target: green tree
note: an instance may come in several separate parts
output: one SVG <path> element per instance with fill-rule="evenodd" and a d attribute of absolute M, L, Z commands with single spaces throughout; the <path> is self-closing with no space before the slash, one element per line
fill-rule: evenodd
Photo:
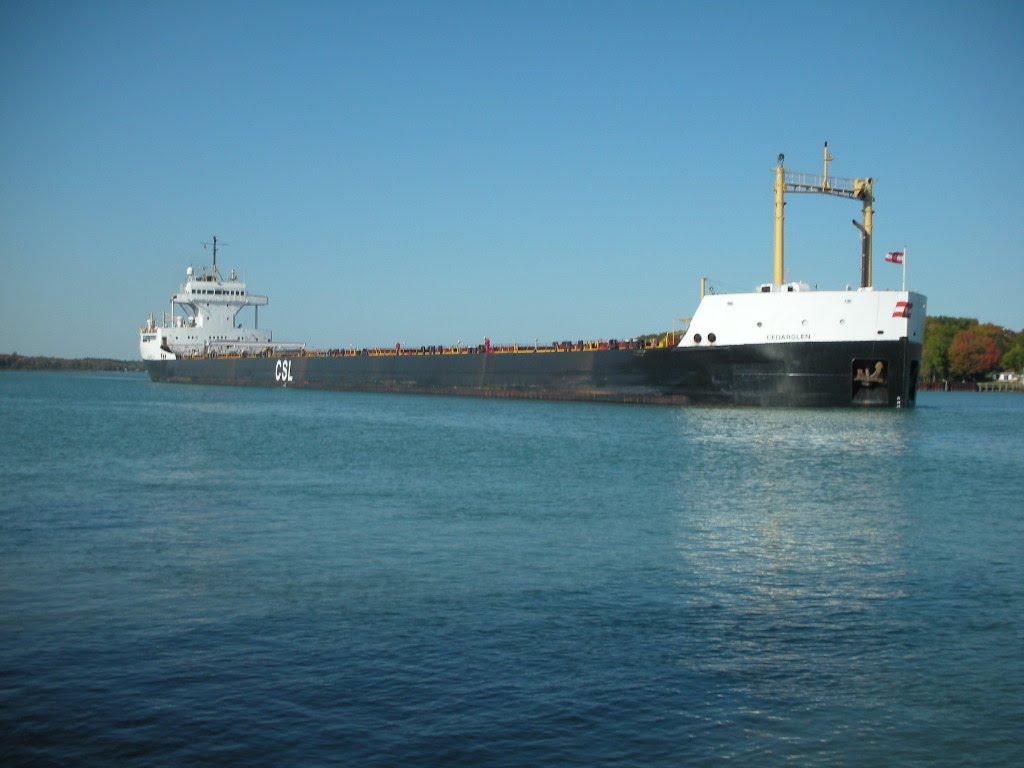
<path fill-rule="evenodd" d="M 1009 371 L 1024 372 L 1024 333 L 1018 334 L 1016 343 L 1004 354 L 1000 362 L 1001 369 Z"/>

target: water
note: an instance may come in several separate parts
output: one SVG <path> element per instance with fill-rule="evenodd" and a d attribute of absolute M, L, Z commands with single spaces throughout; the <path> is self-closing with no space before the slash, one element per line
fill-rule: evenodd
<path fill-rule="evenodd" d="M 1011 765 L 1024 759 L 1024 464 L 1024 398 L 1012 395 L 922 394 L 917 410 L 881 412 L 656 408 L 155 385 L 137 375 L 7 373 L 0 375 L 0 759 L 4 765 L 582 765 Z"/>

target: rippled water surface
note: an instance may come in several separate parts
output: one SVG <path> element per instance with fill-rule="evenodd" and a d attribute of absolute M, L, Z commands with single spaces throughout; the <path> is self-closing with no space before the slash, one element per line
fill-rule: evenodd
<path fill-rule="evenodd" d="M 917 410 L 880 412 L 659 408 L 154 385 L 137 375 L 0 373 L 0 762 L 6 765 L 704 765 L 1014 765 L 1024 758 L 1024 396 L 922 393 Z"/>

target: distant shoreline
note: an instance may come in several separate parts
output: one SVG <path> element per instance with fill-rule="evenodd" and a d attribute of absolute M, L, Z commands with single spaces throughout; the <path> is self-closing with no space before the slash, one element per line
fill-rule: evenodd
<path fill-rule="evenodd" d="M 144 372 L 145 368 L 140 360 L 120 360 L 105 358 L 75 358 L 75 359 L 39 356 L 24 356 L 16 354 L 0 354 L 0 370 L 64 371 L 96 371 L 119 372 Z"/>

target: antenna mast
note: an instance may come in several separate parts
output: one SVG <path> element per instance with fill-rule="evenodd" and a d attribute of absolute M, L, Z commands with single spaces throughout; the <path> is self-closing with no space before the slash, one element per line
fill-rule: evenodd
<path fill-rule="evenodd" d="M 218 239 L 215 234 L 212 238 L 212 243 L 204 242 L 202 244 L 205 248 L 212 245 L 212 251 L 213 255 L 212 260 L 212 271 L 214 280 L 220 280 L 217 271 L 217 257 Z"/>

